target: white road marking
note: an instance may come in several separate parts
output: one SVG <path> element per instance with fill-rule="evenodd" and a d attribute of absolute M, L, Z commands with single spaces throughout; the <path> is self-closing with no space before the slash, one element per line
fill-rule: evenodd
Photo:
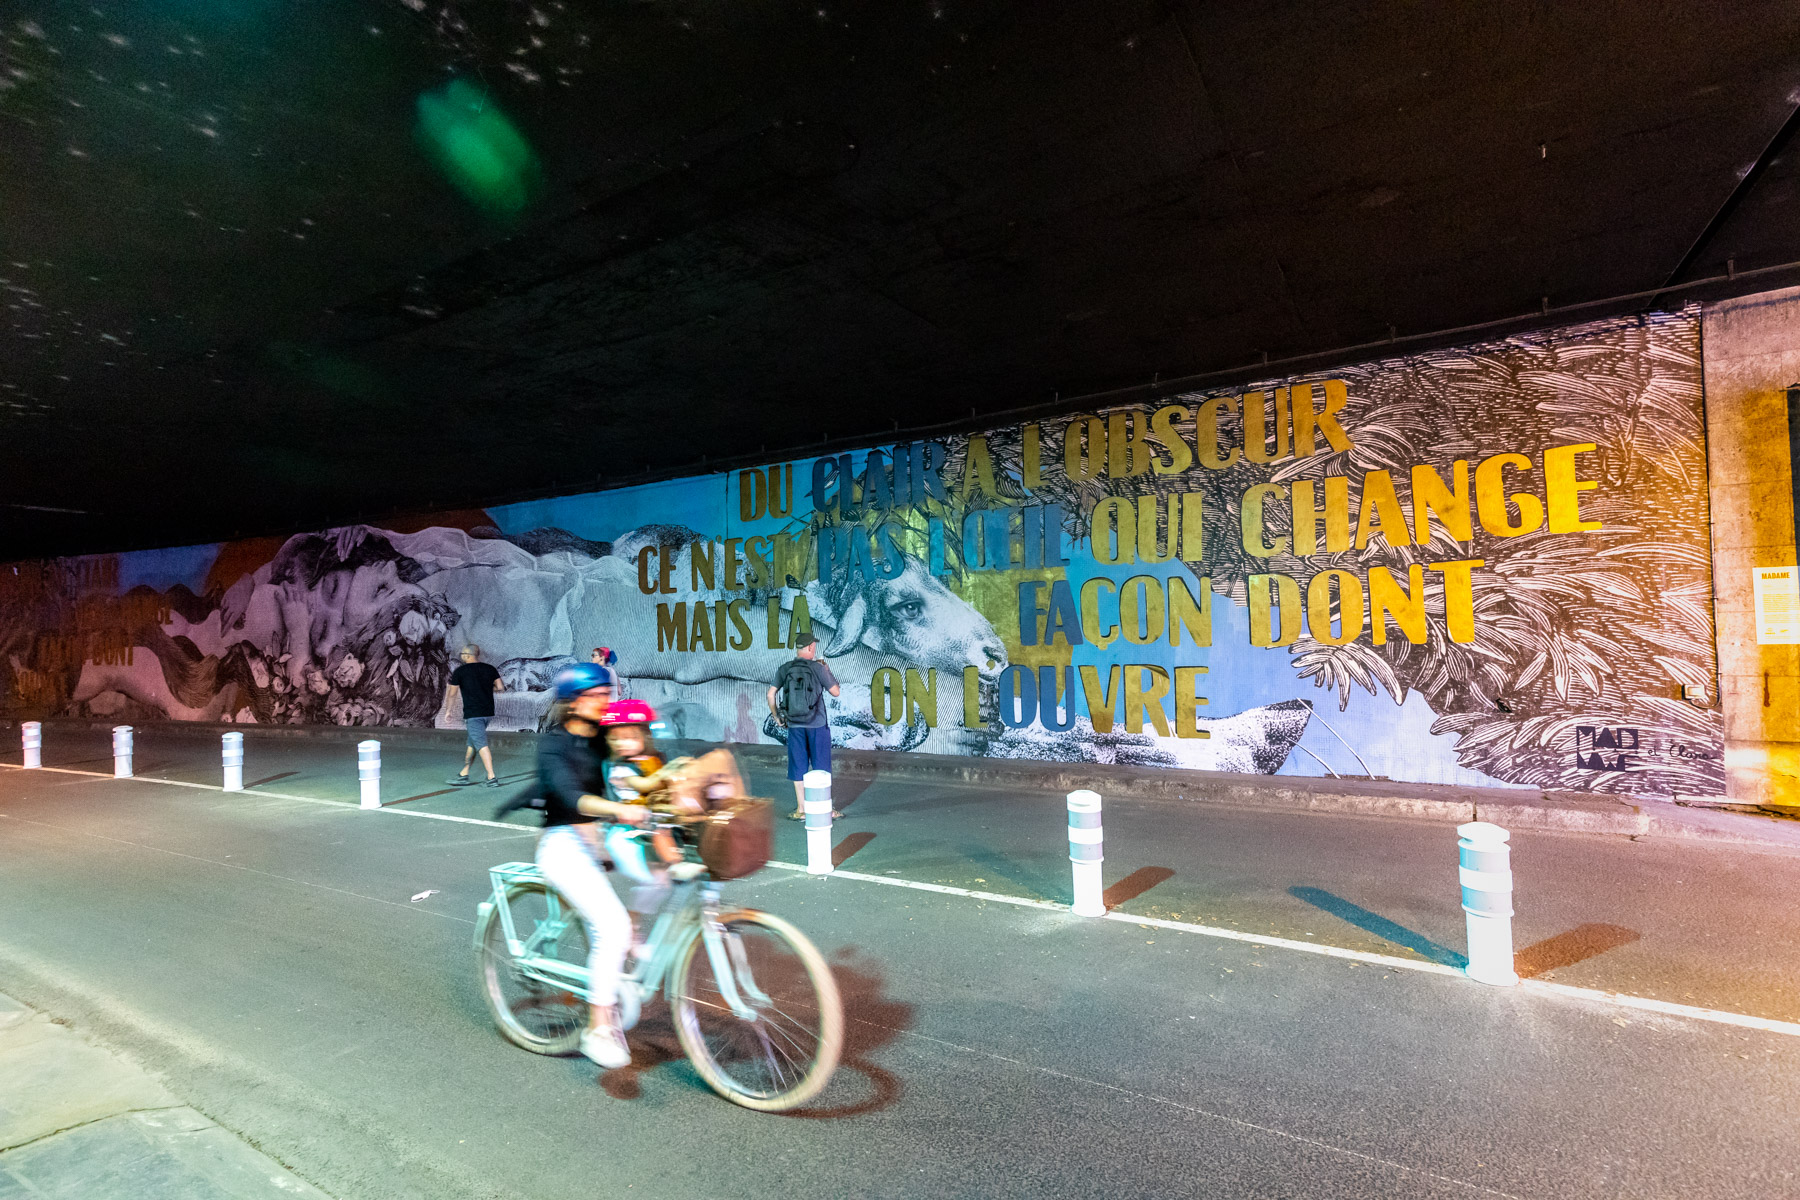
<path fill-rule="evenodd" d="M 1443 964 L 1166 919 L 1109 911 L 1101 919 L 1147 926 L 1254 945 L 1347 960 L 1398 970 L 1462 978 L 1463 971 Z M 1543 996 L 1585 1001 L 1800 1038 L 1800 1023 L 1779 1020 L 1528 978 L 1517 985 L 1522 990 Z M 1069 913 L 1068 904 L 851 871 L 837 870 L 816 879 L 837 878 L 1054 912 Z M 374 811 L 392 815 L 439 820 L 505 829 L 519 836 L 535 836 L 538 830 L 509 823 L 399 808 L 362 810 L 353 802 L 247 789 L 232 795 L 255 796 L 330 806 L 351 811 Z M 139 776 L 120 781 L 169 785 L 224 793 L 222 786 Z M 33 770 L 114 780 L 112 773 L 44 767 Z M 768 867 L 805 874 L 805 865 L 770 860 Z M 27 770 L 15 764 L 0 764 L 13 771 Z"/>
<path fill-rule="evenodd" d="M 396 815 L 507 829 L 520 835 L 536 836 L 537 829 L 501 822 L 416 810 L 389 807 L 385 806 L 374 811 Z M 361 811 L 358 803 L 246 788 L 229 794 L 287 800 Z M 224 793 L 225 789 L 220 785 L 141 776 L 134 776 L 122 781 L 175 786 Z M 68 768 L 41 767 L 30 770 L 82 776 L 112 781 L 115 777 L 109 772 L 85 771 Z M 0 764 L 14 771 L 28 770 L 15 764 Z"/>
<path fill-rule="evenodd" d="M 1114 911 L 1106 913 L 1102 919 L 1347 960 L 1399 970 L 1463 978 L 1464 971 L 1440 963 L 1398 957 L 1223 928 Z M 1529 978 L 1516 985 L 1525 991 L 1542 995 L 1593 1002 L 1796 1037 L 1800 1037 L 1800 1023 L 1790 1022 Z M 1068 914 L 1068 904 L 841 870 L 813 879 L 839 878 Z M 769 867 L 805 874 L 806 866 L 771 860 Z"/>
<path fill-rule="evenodd" d="M 263 877 L 297 885 L 418 912 L 473 926 L 474 920 L 434 909 L 373 896 L 313 881 L 286 876 L 238 864 L 186 853 L 131 840 L 100 834 L 87 830 L 72 830 L 67 827 L 20 817 L 7 813 L 0 813 L 0 820 L 16 821 L 61 833 L 84 837 Z"/>

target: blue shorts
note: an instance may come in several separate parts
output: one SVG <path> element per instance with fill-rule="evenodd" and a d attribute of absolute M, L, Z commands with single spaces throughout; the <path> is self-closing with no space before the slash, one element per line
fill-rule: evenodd
<path fill-rule="evenodd" d="M 789 726 L 787 732 L 788 779 L 800 783 L 808 770 L 816 769 L 829 772 L 831 768 L 831 751 L 830 730 L 828 726 L 811 728 Z"/>
<path fill-rule="evenodd" d="M 464 722 L 467 736 L 467 744 L 469 748 L 479 751 L 488 747 L 487 728 L 489 721 L 493 718 L 485 717 L 465 718 Z"/>

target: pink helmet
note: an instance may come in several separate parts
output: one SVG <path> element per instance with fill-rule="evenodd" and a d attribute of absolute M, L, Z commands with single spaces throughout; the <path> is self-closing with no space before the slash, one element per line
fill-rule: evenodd
<path fill-rule="evenodd" d="M 648 727 L 656 721 L 657 717 L 652 707 L 641 700 L 627 699 L 616 701 L 609 705 L 599 722 L 602 727 L 611 727 L 629 725 L 640 725 Z"/>

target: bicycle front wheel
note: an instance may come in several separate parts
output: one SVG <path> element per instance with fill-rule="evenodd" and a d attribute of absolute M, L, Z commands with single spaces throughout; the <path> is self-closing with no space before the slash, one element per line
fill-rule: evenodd
<path fill-rule="evenodd" d="M 510 1042 L 535 1053 L 565 1057 L 576 1053 L 581 1033 L 588 1023 L 587 1003 L 575 993 L 523 975 L 511 955 L 497 907 L 488 909 L 478 932 L 478 963 L 481 992 L 496 1025 Z M 515 932 L 530 953 L 585 968 L 589 950 L 586 929 L 578 913 L 542 882 L 525 882 L 508 886 L 505 897 Z"/>
<path fill-rule="evenodd" d="M 703 1080 L 723 1097 L 753 1110 L 776 1112 L 795 1108 L 817 1097 L 835 1070 L 843 1045 L 843 1014 L 836 983 L 822 955 L 800 931 L 779 917 L 743 909 L 718 917 L 731 981 L 747 1017 L 734 1010 L 721 987 L 703 936 L 692 938 L 675 967 L 672 1010 L 679 1042 Z"/>

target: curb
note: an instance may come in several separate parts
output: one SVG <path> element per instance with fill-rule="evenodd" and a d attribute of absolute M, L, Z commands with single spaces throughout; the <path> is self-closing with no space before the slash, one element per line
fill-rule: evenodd
<path fill-rule="evenodd" d="M 1492 788 L 1406 783 L 1377 778 L 1247 775 L 1100 763 L 1055 763 L 862 750 L 835 750 L 833 771 L 840 778 L 1010 787 L 1062 794 L 1087 787 L 1112 798 L 1170 801 L 1232 810 L 1324 813 L 1460 823 L 1484 819 L 1514 830 L 1588 833 L 1800 849 L 1800 827 L 1774 818 L 1679 809 L 1661 798 L 1518 788 Z M 140 731 L 182 737 L 215 738 L 222 732 L 246 732 L 260 738 L 352 742 L 372 736 L 388 744 L 457 746 L 464 740 L 461 730 L 432 728 L 276 725 L 254 726 L 205 722 L 151 722 L 136 726 Z M 767 743 L 733 743 L 728 746 L 748 764 L 767 770 L 785 767 L 785 747 Z M 490 732 L 490 741 L 509 752 L 530 751 L 538 735 L 531 732 Z M 63 717 L 42 722 L 50 729 L 111 730 L 112 722 Z M 672 739 L 669 749 L 688 752 L 713 743 Z M 17 729 L 18 719 L 0 719 L 0 730 Z"/>

